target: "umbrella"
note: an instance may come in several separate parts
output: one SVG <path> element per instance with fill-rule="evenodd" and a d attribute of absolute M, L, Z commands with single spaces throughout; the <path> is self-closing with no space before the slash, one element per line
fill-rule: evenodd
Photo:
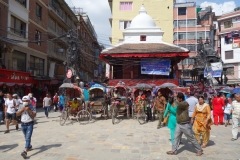
<path fill-rule="evenodd" d="M 226 93 L 230 93 L 231 92 L 230 89 L 223 89 L 218 92 Z"/>
<path fill-rule="evenodd" d="M 168 96 L 170 92 L 171 93 L 173 92 L 168 88 L 160 88 L 160 86 L 156 87 L 153 93 L 156 95 L 159 90 L 162 94 L 163 95 Z"/>
<path fill-rule="evenodd" d="M 72 88 L 72 90 L 75 86 L 71 83 L 64 83 L 58 88 Z"/>
<path fill-rule="evenodd" d="M 172 88 L 176 87 L 178 86 L 172 83 L 165 83 L 159 86 L 161 88 L 167 88 L 165 87 Z"/>
<path fill-rule="evenodd" d="M 138 84 L 134 87 L 137 89 L 151 89 L 153 87 L 148 84 L 142 83 L 140 84 Z"/>
<path fill-rule="evenodd" d="M 235 89 L 231 90 L 231 93 L 234 94 L 240 94 L 240 88 L 233 88 Z"/>
<path fill-rule="evenodd" d="M 90 90 L 95 89 L 99 89 L 102 90 L 105 94 L 106 92 L 106 88 L 103 86 L 99 84 L 95 84 L 93 85 L 88 89 Z"/>

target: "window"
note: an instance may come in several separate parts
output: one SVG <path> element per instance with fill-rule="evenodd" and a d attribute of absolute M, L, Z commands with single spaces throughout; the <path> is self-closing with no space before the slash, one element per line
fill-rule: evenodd
<path fill-rule="evenodd" d="M 203 31 L 199 31 L 201 32 L 197 32 L 197 39 L 200 39 L 200 37 L 203 39 L 205 39 L 205 32 Z"/>
<path fill-rule="evenodd" d="M 225 36 L 225 44 L 232 44 L 233 42 L 233 38 L 232 37 L 230 38 L 227 36 Z"/>
<path fill-rule="evenodd" d="M 184 32 L 179 32 L 178 34 L 178 38 L 179 40 L 183 40 L 186 39 L 186 33 Z"/>
<path fill-rule="evenodd" d="M 231 51 L 225 51 L 225 59 L 233 59 L 234 58 L 233 54 L 233 50 L 229 50 Z"/>
<path fill-rule="evenodd" d="M 20 36 L 24 38 L 26 38 L 26 23 L 25 23 L 13 16 L 11 16 L 11 31 Z"/>
<path fill-rule="evenodd" d="M 196 25 L 196 20 L 187 20 L 187 26 L 190 27 L 195 27 Z"/>
<path fill-rule="evenodd" d="M 48 17 L 48 27 L 54 31 L 56 31 L 56 22 L 50 17 Z"/>
<path fill-rule="evenodd" d="M 179 7 L 178 10 L 178 15 L 186 15 L 186 12 L 187 8 L 185 7 Z"/>
<path fill-rule="evenodd" d="M 24 71 L 25 73 L 26 69 L 26 54 L 22 52 L 17 51 L 15 50 L 12 55 L 12 68 L 13 70 Z"/>
<path fill-rule="evenodd" d="M 120 2 L 120 10 L 124 11 L 131 10 L 132 10 L 132 6 L 133 8 L 132 3 L 134 2 Z"/>
<path fill-rule="evenodd" d="M 196 45 L 194 44 L 189 44 L 185 47 L 187 48 L 192 52 L 196 52 Z"/>
<path fill-rule="evenodd" d="M 196 35 L 195 37 L 196 33 L 194 32 L 188 32 L 187 35 L 187 39 L 196 39 Z"/>
<path fill-rule="evenodd" d="M 44 75 L 44 59 L 39 58 L 34 56 L 30 56 L 30 70 L 32 70 L 36 72 L 36 75 L 40 75 L 40 76 Z"/>
<path fill-rule="evenodd" d="M 42 7 L 40 5 L 36 4 L 36 13 L 37 17 L 41 20 L 42 16 Z"/>
<path fill-rule="evenodd" d="M 186 58 L 188 59 L 184 59 L 182 63 L 182 61 L 181 60 L 179 64 L 182 64 L 183 63 L 183 65 L 194 65 L 195 62 L 194 59 L 190 58 Z"/>
<path fill-rule="evenodd" d="M 232 26 L 232 21 L 228 21 L 224 22 L 224 28 L 231 28 Z"/>
<path fill-rule="evenodd" d="M 187 22 L 186 24 L 186 20 L 175 20 L 174 23 L 174 28 L 178 28 L 177 27 L 179 28 L 188 26 L 186 27 L 195 27 L 196 25 L 196 20 L 187 20 Z M 178 25 L 177 23 L 178 21 Z"/>
<path fill-rule="evenodd" d="M 234 67 L 230 67 L 228 68 L 227 69 L 227 73 L 226 71 L 227 75 L 234 75 Z"/>
<path fill-rule="evenodd" d="M 16 1 L 26 8 L 27 0 L 14 0 Z"/>
<path fill-rule="evenodd" d="M 119 24 L 119 29 L 122 30 L 123 30 L 129 27 L 131 23 L 131 21 L 120 21 Z"/>
<path fill-rule="evenodd" d="M 140 41 L 146 41 L 146 35 L 141 35 L 140 37 Z"/>
<path fill-rule="evenodd" d="M 37 45 L 41 46 L 41 32 L 37 30 L 35 32 L 35 40 Z"/>

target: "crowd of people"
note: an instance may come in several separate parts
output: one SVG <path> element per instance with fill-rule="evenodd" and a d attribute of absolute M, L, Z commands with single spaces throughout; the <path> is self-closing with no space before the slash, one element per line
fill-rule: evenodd
<path fill-rule="evenodd" d="M 166 125 L 170 130 L 170 134 L 172 146 L 172 150 L 166 153 L 170 155 L 176 155 L 179 146 L 182 142 L 182 135 L 183 133 L 193 145 L 197 152 L 196 155 L 201 156 L 203 152 L 203 148 L 207 147 L 210 137 L 211 125 L 225 125 L 225 127 L 232 124 L 232 142 L 238 139 L 238 128 L 240 124 L 240 94 L 229 95 L 229 94 L 219 93 L 210 97 L 205 93 L 187 92 L 184 94 L 181 92 L 177 93 L 173 92 L 166 96 L 162 94 L 160 90 L 153 94 L 152 90 L 140 90 L 134 97 L 130 92 L 127 96 L 127 103 L 130 107 L 130 113 L 131 113 L 133 105 L 138 105 L 144 101 L 144 105 L 147 116 L 147 123 L 157 119 L 158 120 L 157 129 L 159 129 Z M 32 147 L 31 142 L 31 137 L 33 130 L 33 125 L 38 122 L 35 121 L 37 101 L 31 93 L 21 98 L 16 94 L 4 94 L 0 90 L 0 122 L 6 118 L 6 129 L 5 134 L 10 133 L 9 126 L 10 122 L 13 122 L 17 131 L 19 128 L 19 124 L 21 121 L 21 129 L 25 137 L 26 143 L 24 151 L 20 154 L 25 158 L 27 156 L 27 152 L 31 150 Z M 44 109 L 46 118 L 48 118 L 49 110 L 53 104 L 55 111 L 59 110 L 60 112 L 64 109 L 66 99 L 63 94 L 58 95 L 58 92 L 52 97 L 48 93 L 43 100 L 42 106 Z M 72 111 L 75 111 L 80 105 L 75 97 L 70 106 Z M 119 97 L 117 90 L 115 90 L 113 96 L 114 98 Z M 155 117 L 155 113 L 157 114 L 157 118 Z"/>
<path fill-rule="evenodd" d="M 232 141 L 237 140 L 238 132 L 238 128 L 240 125 L 240 94 L 235 94 L 233 95 L 219 92 L 217 95 L 213 95 L 210 97 L 205 93 L 186 92 L 185 94 L 181 93 L 173 93 L 166 96 L 162 95 L 160 90 L 156 92 L 156 97 L 154 94 L 150 94 L 146 91 L 139 91 L 139 93 L 135 100 L 135 104 L 138 105 L 140 99 L 145 99 L 146 104 L 150 103 L 152 105 L 144 105 L 148 108 L 150 106 L 151 109 L 147 109 L 146 110 L 148 116 L 147 120 L 151 123 L 155 110 L 158 117 L 158 124 L 157 129 L 160 129 L 163 125 L 167 125 L 170 130 L 170 134 L 172 145 L 172 151 L 167 152 L 167 154 L 172 155 L 176 155 L 179 144 L 181 144 L 181 138 L 183 133 L 187 138 L 194 146 L 197 151 L 197 156 L 201 156 L 203 152 L 202 148 L 206 148 L 210 138 L 211 125 L 225 125 L 225 127 L 232 124 Z M 232 120 L 232 123 L 229 121 Z"/>

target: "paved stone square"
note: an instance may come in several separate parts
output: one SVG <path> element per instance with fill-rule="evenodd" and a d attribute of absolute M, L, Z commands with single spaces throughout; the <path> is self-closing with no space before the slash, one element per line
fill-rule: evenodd
<path fill-rule="evenodd" d="M 165 152 L 171 150 L 171 147 L 169 129 L 166 127 L 160 129 L 156 129 L 157 125 L 157 121 L 151 122 L 140 126 L 137 120 L 129 119 L 121 119 L 118 124 L 112 125 L 111 120 L 105 120 L 101 118 L 94 122 L 86 125 L 81 125 L 75 121 L 67 121 L 64 126 L 60 126 L 59 121 L 59 113 L 50 112 L 49 119 L 45 118 L 43 110 L 39 109 L 37 116 L 38 124 L 35 125 L 32 140 L 33 150 L 28 153 L 28 159 L 37 160 L 196 160 L 200 159 L 209 160 L 235 160 L 240 159 L 240 137 L 237 141 L 231 142 L 231 126 L 226 127 L 222 126 L 212 126 L 211 136 L 209 144 L 204 150 L 204 154 L 200 157 L 195 157 L 195 152 L 191 144 L 190 145 L 184 136 L 183 141 L 184 145 L 179 146 L 178 155 L 174 156 L 167 155 Z M 5 130 L 5 125 L 0 125 L 0 160 L 18 160 L 23 158 L 20 155 L 24 147 L 25 141 L 21 131 L 16 131 L 13 125 L 10 126 L 11 132 L 8 134 L 2 134 Z"/>

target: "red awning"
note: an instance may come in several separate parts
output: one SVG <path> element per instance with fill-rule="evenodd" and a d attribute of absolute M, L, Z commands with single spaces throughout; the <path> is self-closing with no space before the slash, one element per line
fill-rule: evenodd
<path fill-rule="evenodd" d="M 185 52 L 181 52 L 183 53 L 160 53 L 156 54 L 148 53 L 122 53 L 106 54 L 102 53 L 100 56 L 100 58 L 111 56 L 109 57 L 120 57 L 135 58 L 146 58 L 161 57 L 180 57 L 178 58 L 183 57 L 189 57 L 189 54 Z"/>

